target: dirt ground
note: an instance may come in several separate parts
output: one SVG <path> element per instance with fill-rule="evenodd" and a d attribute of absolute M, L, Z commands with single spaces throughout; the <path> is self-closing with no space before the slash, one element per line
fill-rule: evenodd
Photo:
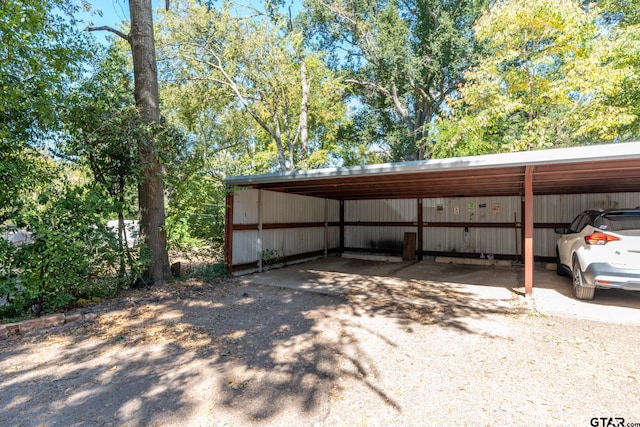
<path fill-rule="evenodd" d="M 94 321 L 70 325 L 0 342 L 0 426 L 125 426 L 172 425 L 213 426 L 264 425 L 372 426 L 405 425 L 590 425 L 591 418 L 620 417 L 627 423 L 640 423 L 640 326 L 540 314 L 516 289 L 520 286 L 517 270 L 493 268 L 494 278 L 512 278 L 513 286 L 488 287 L 481 294 L 468 285 L 403 276 L 401 269 L 376 276 L 381 264 L 353 260 L 344 265 L 357 272 L 348 283 L 342 274 L 326 280 L 327 287 L 342 283 L 343 292 L 318 292 L 314 289 L 270 286 L 248 278 L 177 282 L 149 290 L 131 291 L 115 300 L 91 308 L 99 315 Z M 476 268 L 455 266 L 456 277 L 475 278 Z"/>

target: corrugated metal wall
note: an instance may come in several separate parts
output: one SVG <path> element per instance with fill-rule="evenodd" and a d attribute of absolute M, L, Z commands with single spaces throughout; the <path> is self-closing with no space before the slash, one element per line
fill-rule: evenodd
<path fill-rule="evenodd" d="M 234 194 L 233 205 L 233 224 L 257 224 L 259 220 L 258 213 L 258 204 L 259 190 L 249 189 L 236 191 Z"/>
<path fill-rule="evenodd" d="M 534 196 L 534 222 L 559 223 L 570 223 L 580 212 L 591 209 L 631 208 L 640 206 L 640 193 L 596 193 L 592 194 Z M 535 229 L 534 234 L 534 254 L 540 256 L 555 256 L 555 246 L 558 236 L 553 229 Z"/>
<path fill-rule="evenodd" d="M 388 200 L 367 200 L 345 201 L 345 222 L 369 221 L 392 222 L 404 222 L 417 221 L 417 201 L 414 199 L 392 199 Z"/>
<path fill-rule="evenodd" d="M 253 263 L 259 261 L 263 253 L 268 253 L 269 257 L 285 257 L 339 247 L 339 226 L 324 227 L 325 222 L 339 222 L 339 201 L 329 200 L 290 194 L 251 189 L 237 190 L 234 195 L 233 221 L 234 226 L 241 225 L 250 226 L 282 224 L 284 228 L 273 228 L 263 229 L 261 233 L 258 229 L 245 230 L 233 229 L 232 265 Z M 310 227 L 299 226 L 304 223 L 321 223 L 322 225 Z"/>
<path fill-rule="evenodd" d="M 511 228 L 504 228 L 504 224 L 513 224 L 520 221 L 521 209 L 520 197 L 489 197 L 473 198 L 467 197 L 428 199 L 423 199 L 423 220 L 426 225 L 423 236 L 423 247 L 425 251 L 448 252 L 507 254 L 515 254 L 516 244 L 520 246 L 520 238 L 519 229 Z M 499 223 L 501 227 L 474 227 L 470 224 L 467 229 L 463 227 L 441 227 L 437 223 L 462 223 L 466 224 L 481 223 Z"/>
<path fill-rule="evenodd" d="M 258 239 L 259 233 L 255 230 L 233 230 L 232 261 L 234 265 L 239 264 L 244 264 L 258 261 Z"/>
<path fill-rule="evenodd" d="M 344 208 L 345 222 L 417 222 L 417 201 L 413 199 L 392 199 L 390 200 L 370 200 L 344 201 Z M 372 226 L 346 225 L 345 230 L 345 247 L 354 248 L 385 249 L 391 249 L 402 250 L 404 232 L 416 232 L 416 227 Z"/>
<path fill-rule="evenodd" d="M 423 250 L 433 252 L 451 252 L 513 255 L 521 250 L 521 229 L 513 226 L 521 221 L 521 197 L 509 197 L 449 198 L 423 199 Z M 404 232 L 417 232 L 418 204 L 417 199 L 344 201 L 345 228 L 344 243 L 346 248 L 402 250 Z M 290 194 L 249 189 L 236 192 L 234 198 L 234 224 L 275 224 L 339 222 L 340 202 Z M 244 264 L 258 261 L 260 250 L 277 251 L 281 257 L 340 247 L 339 226 L 328 226 L 263 229 L 261 242 L 258 230 L 233 230 L 233 264 Z M 534 196 L 534 223 L 540 225 L 534 231 L 534 252 L 536 256 L 554 257 L 556 237 L 551 224 L 568 223 L 579 213 L 587 209 L 622 208 L 640 206 L 640 193 L 611 193 L 599 194 Z M 416 224 L 412 225 L 393 226 L 395 222 Z M 370 223 L 363 225 L 353 225 L 358 222 Z"/>

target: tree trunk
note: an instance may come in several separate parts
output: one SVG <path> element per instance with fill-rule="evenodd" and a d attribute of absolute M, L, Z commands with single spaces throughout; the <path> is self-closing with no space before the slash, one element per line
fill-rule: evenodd
<path fill-rule="evenodd" d="M 300 63 L 301 85 L 302 92 L 301 101 L 301 107 L 299 121 L 300 132 L 301 154 L 300 158 L 302 161 L 302 166 L 306 168 L 307 164 L 306 161 L 309 154 L 308 147 L 308 100 L 310 89 L 310 84 L 307 78 L 307 72 L 305 59 L 301 56 Z"/>
<path fill-rule="evenodd" d="M 272 118 L 274 123 L 274 127 L 273 132 L 271 132 L 272 136 L 275 140 L 278 152 L 279 165 L 282 172 L 286 172 L 287 170 L 286 159 L 284 151 L 284 147 L 282 143 L 282 136 L 277 116 L 276 116 L 275 112 L 272 112 Z"/>
<path fill-rule="evenodd" d="M 141 164 L 141 176 L 138 189 L 140 216 L 140 237 L 148 248 L 150 256 L 148 275 L 152 284 L 159 284 L 171 276 L 166 245 L 164 194 L 162 167 L 156 154 L 153 131 L 149 137 L 139 141 L 138 147 Z M 158 85 L 151 0 L 129 0 L 131 27 L 129 37 L 133 58 L 135 87 L 134 92 L 136 103 L 145 122 L 151 124 L 160 124 Z"/>

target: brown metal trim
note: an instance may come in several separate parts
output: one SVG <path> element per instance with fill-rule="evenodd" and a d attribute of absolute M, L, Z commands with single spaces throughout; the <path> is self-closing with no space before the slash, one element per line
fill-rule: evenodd
<path fill-rule="evenodd" d="M 489 168 L 476 171 L 470 174 L 469 171 L 440 171 L 404 173 L 369 176 L 327 177 L 328 178 L 258 184 L 254 185 L 255 188 L 272 189 L 279 188 L 298 191 L 326 186 L 335 186 L 336 181 L 340 181 L 340 186 L 348 186 L 356 190 L 366 189 L 363 184 L 382 185 L 386 184 L 401 185 L 421 184 L 426 181 L 431 181 L 436 184 L 444 184 L 444 180 L 457 183 L 462 179 L 467 179 L 471 182 L 486 179 L 496 180 L 503 179 L 511 182 L 515 179 L 522 182 L 523 166 L 512 166 L 511 167 Z"/>
<path fill-rule="evenodd" d="M 253 269 L 257 270 L 259 266 L 258 260 L 253 262 L 246 263 L 240 264 L 236 264 L 232 266 L 234 272 L 235 271 L 239 271 Z"/>
<path fill-rule="evenodd" d="M 253 230 L 257 230 L 259 229 L 259 225 L 257 224 L 233 224 L 234 230 L 242 231 Z"/>
<path fill-rule="evenodd" d="M 373 226 L 418 227 L 418 230 L 427 227 L 447 227 L 454 228 L 458 227 L 481 228 L 522 228 L 521 223 L 515 224 L 511 222 L 424 222 L 419 217 L 417 222 L 370 221 L 361 221 L 345 222 L 343 226 Z M 305 228 L 309 228 L 313 227 L 320 228 L 326 225 L 322 222 L 300 222 L 298 223 L 270 223 L 262 225 L 263 230 L 274 229 Z M 569 223 L 544 223 L 534 223 L 534 228 L 539 229 L 547 229 L 564 228 L 568 227 Z M 233 224 L 233 230 L 237 231 L 258 230 L 260 224 Z M 341 225 L 340 222 L 329 222 L 328 227 L 337 227 Z M 422 221 L 422 227 L 419 226 Z"/>
<path fill-rule="evenodd" d="M 275 229 L 301 228 L 324 228 L 325 224 L 324 222 L 296 222 L 292 223 L 276 223 L 262 224 L 262 230 Z"/>
<path fill-rule="evenodd" d="M 404 222 L 382 221 L 355 221 L 353 222 L 345 222 L 344 225 L 347 226 L 386 226 L 407 227 L 415 227 L 418 225 L 417 222 Z"/>
<path fill-rule="evenodd" d="M 505 222 L 425 222 L 423 227 L 449 227 L 456 228 L 454 227 L 485 228 L 520 228 L 520 224 L 509 223 Z"/>
<path fill-rule="evenodd" d="M 465 227 L 474 228 L 472 227 L 481 228 L 520 228 L 522 227 L 521 223 L 515 223 L 511 222 L 507 223 L 501 222 L 484 222 L 480 223 L 476 222 L 429 222 L 422 225 L 425 227 Z M 539 229 L 551 229 L 568 227 L 570 223 L 546 223 L 541 222 L 537 223 L 534 223 L 534 228 Z"/>
<path fill-rule="evenodd" d="M 232 257 L 233 241 L 233 233 L 234 229 L 233 220 L 233 211 L 234 197 L 233 190 L 227 189 L 225 200 L 225 213 L 224 236 L 224 263 L 225 269 L 230 275 L 233 271 Z"/>
<path fill-rule="evenodd" d="M 325 228 L 325 222 L 297 222 L 295 223 L 274 223 L 262 224 L 262 230 L 277 229 L 305 228 Z M 259 228 L 259 224 L 235 224 L 234 227 L 235 230 L 241 230 L 245 231 L 258 230 Z M 341 225 L 337 222 L 331 222 L 327 224 L 330 227 L 335 227 Z"/>
<path fill-rule="evenodd" d="M 516 253 L 520 262 L 524 263 L 524 251 L 525 233 L 525 229 L 522 225 L 525 220 L 524 216 L 525 208 L 525 201 L 522 195 L 520 197 L 521 201 L 520 212 L 521 213 L 520 218 L 520 225 L 521 223 L 520 232 L 520 242 L 519 246 L 516 241 Z M 515 214 L 514 216 L 514 222 L 515 220 Z"/>

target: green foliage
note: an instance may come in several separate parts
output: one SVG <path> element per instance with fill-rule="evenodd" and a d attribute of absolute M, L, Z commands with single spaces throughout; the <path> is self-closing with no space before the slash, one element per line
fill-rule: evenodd
<path fill-rule="evenodd" d="M 82 61 L 90 56 L 90 44 L 79 35 L 71 17 L 74 7 L 64 0 L 47 1 L 41 0 L 4 0 L 0 8 L 0 95 L 0 224 L 18 221 L 30 192 L 49 179 L 47 164 L 40 149 L 45 141 L 53 139 L 60 128 L 59 112 L 65 103 L 70 83 L 82 70 Z"/>
<path fill-rule="evenodd" d="M 423 158 L 431 137 L 429 124 L 441 113 L 446 98 L 460 83 L 463 71 L 474 63 L 480 48 L 469 29 L 487 2 L 475 0 L 458 1 L 436 0 L 387 1 L 345 0 L 322 1 L 310 0 L 306 4 L 310 22 L 315 25 L 314 30 L 320 47 L 333 53 L 334 67 L 345 70 L 348 77 L 345 81 L 351 84 L 355 95 L 362 106 L 361 115 L 373 115 L 377 120 L 358 120 L 355 135 L 360 143 L 370 143 L 381 147 L 391 160 Z M 372 134 L 384 136 L 382 141 L 365 139 Z"/>
<path fill-rule="evenodd" d="M 70 15 L 74 9 L 64 0 L 47 1 L 41 0 L 4 0 L 0 9 L 0 59 L 0 86 L 3 95 L 0 99 L 0 136 L 2 140 L 22 141 L 39 133 L 48 131 L 57 121 L 58 107 L 64 104 L 64 95 L 70 79 L 78 75 L 81 70 L 82 60 L 89 56 L 85 42 L 74 25 Z"/>
<path fill-rule="evenodd" d="M 215 263 L 210 263 L 194 267 L 190 272 L 189 277 L 197 278 L 202 279 L 211 279 L 225 276 L 228 274 L 224 266 L 224 262 L 219 262 Z"/>
<path fill-rule="evenodd" d="M 281 262 L 282 258 L 278 250 L 274 249 L 264 249 L 261 254 L 262 265 L 265 267 L 271 267 Z"/>
<path fill-rule="evenodd" d="M 114 233 L 102 226 L 101 216 L 110 208 L 108 198 L 87 188 L 67 186 L 60 189 L 50 188 L 39 197 L 34 210 L 30 211 L 25 219 L 33 233 L 33 243 L 15 247 L 4 242 L 0 246 L 3 262 L 0 279 L 0 294 L 8 300 L 10 306 L 2 308 L 7 313 L 23 313 L 31 311 L 36 315 L 68 306 L 80 298 L 89 299 L 96 296 L 112 295 L 122 284 L 121 279 L 114 274 L 119 250 Z"/>
<path fill-rule="evenodd" d="M 625 95 L 623 89 L 633 76 L 632 67 L 615 61 L 616 53 L 627 41 L 617 37 L 611 28 L 603 32 L 598 8 L 583 8 L 583 3 L 575 0 L 538 0 L 532 1 L 512 0 L 498 3 L 477 22 L 474 28 L 479 40 L 487 45 L 489 52 L 478 65 L 464 72 L 466 81 L 449 100 L 451 115 L 438 123 L 437 142 L 433 152 L 439 156 L 459 155 L 506 151 L 515 151 L 621 140 L 627 138 L 629 128 L 638 116 L 621 102 L 611 102 Z"/>
<path fill-rule="evenodd" d="M 634 120 L 619 130 L 621 140 L 636 140 L 640 135 L 640 3 L 636 1 L 624 0 L 604 0 L 598 2 L 602 9 L 602 20 L 606 26 L 608 37 L 615 43 L 610 61 L 614 68 L 627 70 L 621 82 L 620 89 L 608 100 L 612 106 L 624 109 L 634 116 Z"/>
<path fill-rule="evenodd" d="M 228 153 L 236 162 L 218 168 L 224 172 L 229 168 L 254 172 L 294 169 L 299 165 L 315 167 L 330 164 L 329 152 L 336 142 L 335 136 L 346 112 L 342 99 L 342 86 L 334 74 L 326 67 L 320 55 L 304 52 L 304 39 L 302 31 L 292 31 L 286 22 L 263 15 L 244 16 L 233 3 L 225 3 L 217 9 L 202 7 L 195 2 L 187 2 L 162 16 L 159 22 L 158 46 L 162 56 L 173 60 L 163 62 L 162 74 L 170 83 L 162 88 L 163 102 L 186 131 L 196 133 L 197 143 L 210 145 L 206 150 L 213 155 L 219 151 L 228 160 Z M 309 141 L 306 145 L 301 141 L 302 67 L 304 62 L 309 83 L 308 112 Z"/>

